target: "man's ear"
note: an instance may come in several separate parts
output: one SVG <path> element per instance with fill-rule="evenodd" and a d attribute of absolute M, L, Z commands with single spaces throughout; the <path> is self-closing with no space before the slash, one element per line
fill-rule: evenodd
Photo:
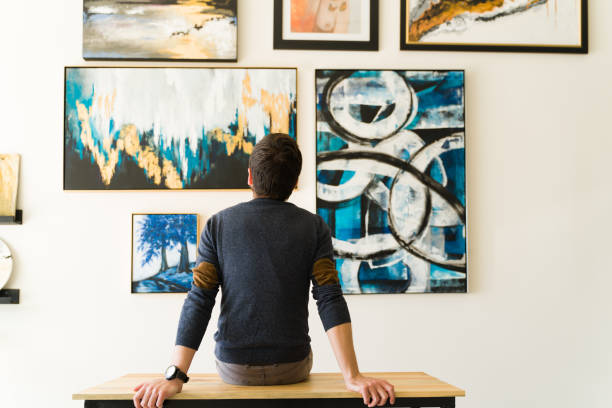
<path fill-rule="evenodd" d="M 250 167 L 248 169 L 248 178 L 247 180 L 248 186 L 252 188 L 253 187 L 253 183 L 252 174 Z"/>

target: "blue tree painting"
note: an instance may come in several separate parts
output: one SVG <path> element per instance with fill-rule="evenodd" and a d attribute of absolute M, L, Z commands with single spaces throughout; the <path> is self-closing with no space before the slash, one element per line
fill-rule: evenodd
<path fill-rule="evenodd" d="M 467 292 L 466 229 L 464 87 L 464 71 L 340 70 L 316 70 L 317 107 L 317 212 L 330 226 L 337 267 L 344 293 Z"/>
<path fill-rule="evenodd" d="M 134 214 L 133 219 L 133 248 L 132 271 L 132 293 L 141 293 L 187 292 L 191 286 L 192 279 L 192 269 L 195 265 L 197 240 L 198 236 L 198 218 L 196 214 Z"/>

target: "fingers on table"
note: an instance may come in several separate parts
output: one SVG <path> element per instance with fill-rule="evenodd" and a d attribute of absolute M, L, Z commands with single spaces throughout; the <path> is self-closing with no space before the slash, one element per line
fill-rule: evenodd
<path fill-rule="evenodd" d="M 380 399 L 380 395 L 379 395 L 375 384 L 369 384 L 367 387 L 368 393 L 370 396 L 370 402 L 367 406 L 371 408 L 379 404 Z"/>
<path fill-rule="evenodd" d="M 158 394 L 157 403 L 156 407 L 163 407 L 164 400 L 167 398 L 167 393 L 163 390 L 161 390 Z"/>
<path fill-rule="evenodd" d="M 383 380 L 382 383 L 383 388 L 386 390 L 389 396 L 389 401 L 392 405 L 395 404 L 395 397 L 394 386 L 388 382 Z"/>
<path fill-rule="evenodd" d="M 141 401 L 144 394 L 146 390 L 146 387 L 143 387 L 141 386 L 134 396 L 133 398 L 134 406 L 136 408 L 143 408 L 141 404 Z"/>

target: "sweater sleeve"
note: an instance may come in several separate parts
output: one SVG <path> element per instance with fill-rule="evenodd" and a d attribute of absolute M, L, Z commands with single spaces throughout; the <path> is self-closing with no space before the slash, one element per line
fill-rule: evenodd
<path fill-rule="evenodd" d="M 180 317 L 175 344 L 197 350 L 200 345 L 205 332 L 208 325 L 220 284 L 216 246 L 212 229 L 211 219 L 209 219 L 201 235 L 197 253 L 196 266 L 193 270 L 193 283 L 183 305 Z"/>
<path fill-rule="evenodd" d="M 313 297 L 316 301 L 319 315 L 326 331 L 340 324 L 347 323 L 351 321 L 348 307 L 344 298 L 333 258 L 333 250 L 331 240 L 331 236 L 329 228 L 323 220 L 319 218 L 320 221 L 319 226 L 317 249 L 314 262 L 311 273 L 311 278 L 313 285 L 312 291 Z"/>

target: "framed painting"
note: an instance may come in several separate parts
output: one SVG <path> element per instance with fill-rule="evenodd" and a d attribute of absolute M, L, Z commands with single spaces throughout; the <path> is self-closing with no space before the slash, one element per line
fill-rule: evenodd
<path fill-rule="evenodd" d="M 430 0 L 401 0 L 400 23 L 400 49 L 405 50 L 489 51 L 568 53 L 588 53 L 588 0 Z"/>
<path fill-rule="evenodd" d="M 237 61 L 237 0 L 83 0 L 83 58 L 101 60 L 128 60 Z"/>
<path fill-rule="evenodd" d="M 195 265 L 199 230 L 199 218 L 197 214 L 132 214 L 132 266 L 131 281 L 132 293 L 160 293 L 185 292 L 189 291 L 193 277 L 192 269 Z"/>
<path fill-rule="evenodd" d="M 274 7 L 274 49 L 344 50 L 378 50 L 378 23 L 379 5 L 378 0 L 275 0 Z"/>
<path fill-rule="evenodd" d="M 337 268 L 344 293 L 402 293 L 467 292 L 467 251 L 465 170 L 464 71 L 350 70 L 316 70 L 317 115 L 316 148 L 317 212 L 330 227 Z"/>
<path fill-rule="evenodd" d="M 18 188 L 20 159 L 20 155 L 16 154 L 0 154 L 0 217 L 15 217 L 17 212 L 16 205 Z"/>
<path fill-rule="evenodd" d="M 132 68 L 66 67 L 65 72 L 64 185 L 64 190 L 149 190 L 190 189 L 248 189 L 247 180 L 248 161 L 254 145 L 269 132 L 283 132 L 296 139 L 296 68 Z"/>

